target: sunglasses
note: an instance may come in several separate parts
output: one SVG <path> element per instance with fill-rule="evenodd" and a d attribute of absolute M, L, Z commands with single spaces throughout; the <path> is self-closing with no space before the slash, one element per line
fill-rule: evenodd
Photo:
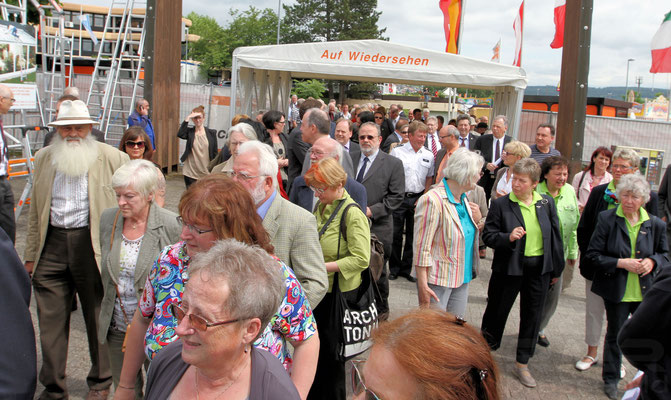
<path fill-rule="evenodd" d="M 144 148 L 145 146 L 145 145 L 144 141 L 135 142 L 130 140 L 125 142 L 125 146 L 127 147 Z"/>
<path fill-rule="evenodd" d="M 190 325 L 195 329 L 199 331 L 204 332 L 209 328 L 228 324 L 240 321 L 240 319 L 222 321 L 218 322 L 211 323 L 206 320 L 202 317 L 192 314 L 188 314 Z M 174 303 L 169 305 L 171 314 L 177 319 L 178 323 L 181 323 L 184 317 L 187 316 L 186 311 L 177 304 Z"/>
<path fill-rule="evenodd" d="M 382 400 L 374 392 L 367 388 L 362 377 L 360 370 L 365 362 L 364 360 L 354 360 L 350 361 L 352 366 L 351 373 L 351 381 L 354 397 L 359 399 L 366 400 Z"/>
<path fill-rule="evenodd" d="M 371 141 L 376 138 L 376 136 L 366 135 L 362 135 L 358 137 L 360 138 L 358 139 L 363 140 L 371 140 Z"/>

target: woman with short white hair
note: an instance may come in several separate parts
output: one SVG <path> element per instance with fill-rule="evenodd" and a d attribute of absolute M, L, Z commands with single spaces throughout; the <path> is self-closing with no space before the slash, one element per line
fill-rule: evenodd
<path fill-rule="evenodd" d="M 226 144 L 230 152 L 230 158 L 227 160 L 222 162 L 223 150 L 219 152 L 218 156 L 211 162 L 216 164 L 210 168 L 210 173 L 220 173 L 222 172 L 227 173 L 233 171 L 233 163 L 238 153 L 238 149 L 241 144 L 248 141 L 257 140 L 257 136 L 252 126 L 246 123 L 238 123 L 238 124 L 230 128 Z"/>
<path fill-rule="evenodd" d="M 127 329 L 132 319 L 141 297 L 145 280 L 157 255 L 162 248 L 178 240 L 182 228 L 176 219 L 177 215 L 156 205 L 155 201 L 156 193 L 159 187 L 159 173 L 153 163 L 139 158 L 123 165 L 112 175 L 112 187 L 116 193 L 118 207 L 107 209 L 102 213 L 100 226 L 101 260 L 101 276 L 104 293 L 100 309 L 98 339 L 103 344 L 107 343 L 114 385 L 118 387 L 124 353 L 122 349 Z M 134 388 L 136 398 L 142 398 L 142 372 L 137 375 Z"/>
<path fill-rule="evenodd" d="M 590 291 L 603 298 L 606 312 L 607 326 L 603 354 L 604 359 L 602 376 L 605 394 L 611 399 L 618 399 L 617 386 L 621 376 L 620 372 L 622 357 L 617 341 L 618 333 L 630 315 L 635 312 L 660 269 L 669 267 L 666 225 L 660 218 L 648 213 L 643 206 L 650 200 L 650 188 L 644 177 L 638 174 L 630 174 L 620 178 L 616 191 L 616 195 L 619 202 L 617 207 L 601 212 L 598 217 L 595 229 L 585 256 L 595 270 Z"/>
<path fill-rule="evenodd" d="M 415 216 L 413 252 L 415 254 L 413 262 L 417 278 L 419 305 L 423 307 L 432 305 L 458 316 L 464 316 L 467 304 L 469 282 L 476 277 L 479 263 L 478 244 L 479 238 L 477 225 L 481 215 L 478 205 L 467 200 L 466 192 L 473 190 L 479 179 L 484 160 L 480 155 L 463 148 L 458 148 L 449 159 L 443 171 L 445 178 L 417 200 Z"/>

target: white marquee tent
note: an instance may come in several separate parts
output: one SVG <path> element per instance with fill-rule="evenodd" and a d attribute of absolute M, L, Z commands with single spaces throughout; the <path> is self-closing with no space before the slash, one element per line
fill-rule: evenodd
<path fill-rule="evenodd" d="M 361 40 L 357 41 L 323 42 L 245 47 L 238 48 L 233 52 L 231 99 L 231 117 L 238 113 L 252 114 L 253 109 L 269 109 L 287 110 L 293 78 L 309 78 L 335 80 L 362 81 L 381 83 L 400 83 L 412 85 L 425 85 L 491 89 L 495 91 L 493 115 L 505 114 L 509 120 L 509 134 L 516 136 L 524 91 L 527 85 L 526 72 L 521 68 L 484 61 L 453 54 L 421 49 L 379 40 Z"/>

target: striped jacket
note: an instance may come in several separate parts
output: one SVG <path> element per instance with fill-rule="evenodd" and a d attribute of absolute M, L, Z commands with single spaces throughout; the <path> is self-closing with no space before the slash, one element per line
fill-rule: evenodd
<path fill-rule="evenodd" d="M 416 206 L 414 221 L 413 266 L 428 267 L 428 283 L 449 288 L 455 288 L 461 286 L 464 281 L 465 238 L 457 211 L 455 206 L 449 202 L 444 185 L 436 185 L 419 199 Z M 476 277 L 479 264 L 478 247 L 478 233 L 474 237 L 472 278 Z M 472 220 L 471 209 L 467 208 L 469 214 Z M 473 221 L 476 227 L 477 222 Z"/>

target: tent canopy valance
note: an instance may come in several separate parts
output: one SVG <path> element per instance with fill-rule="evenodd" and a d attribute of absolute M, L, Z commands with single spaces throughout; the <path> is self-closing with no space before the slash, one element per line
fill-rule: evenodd
<path fill-rule="evenodd" d="M 253 109 L 271 109 L 287 110 L 292 78 L 308 78 L 417 85 L 424 85 L 490 89 L 494 90 L 494 114 L 503 114 L 509 117 L 509 132 L 515 132 L 527 80 L 525 72 L 522 68 L 484 61 L 458 55 L 416 48 L 378 40 L 360 40 L 356 41 L 324 42 L 242 47 L 235 50 L 233 56 L 231 103 L 233 108 L 231 116 L 240 113 L 252 114 Z"/>

